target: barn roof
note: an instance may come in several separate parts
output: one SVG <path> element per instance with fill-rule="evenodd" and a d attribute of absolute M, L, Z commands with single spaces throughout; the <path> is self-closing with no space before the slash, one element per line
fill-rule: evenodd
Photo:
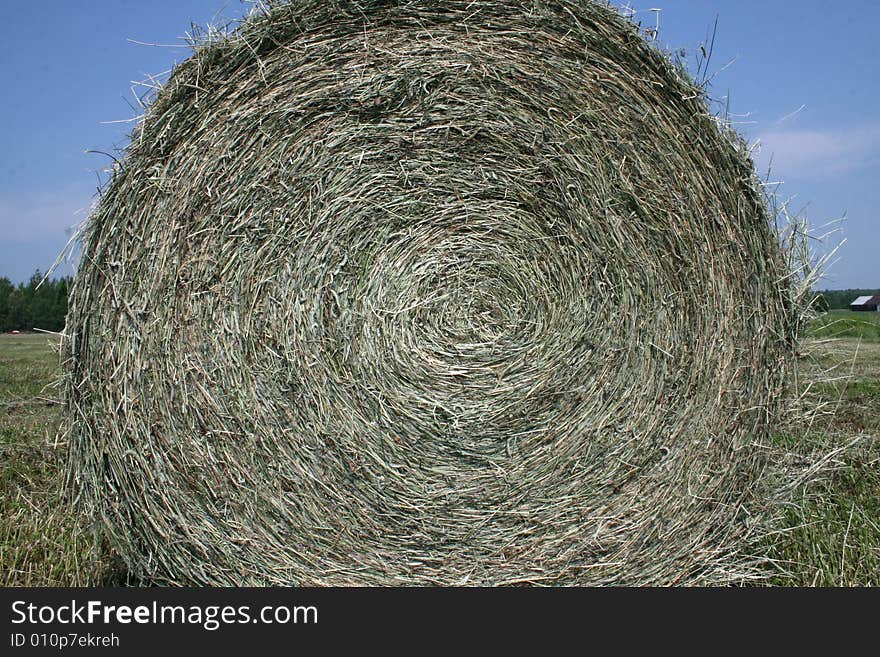
<path fill-rule="evenodd" d="M 851 302 L 850 306 L 859 306 L 863 305 L 876 304 L 880 298 L 876 296 L 872 296 L 861 296 Z"/>

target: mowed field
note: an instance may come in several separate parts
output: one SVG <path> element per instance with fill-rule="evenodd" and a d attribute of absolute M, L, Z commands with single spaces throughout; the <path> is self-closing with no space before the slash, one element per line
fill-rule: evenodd
<path fill-rule="evenodd" d="M 85 533 L 78 518 L 69 511 L 62 495 L 64 446 L 56 441 L 59 416 L 58 391 L 54 384 L 59 372 L 59 360 L 56 351 L 58 340 L 45 334 L 11 335 L 0 335 L 0 585 L 86 585 L 94 581 L 93 554 L 86 546 Z"/>
<path fill-rule="evenodd" d="M 846 311 L 828 313 L 814 322 L 801 351 L 797 385 L 803 396 L 804 412 L 775 435 L 771 446 L 776 460 L 795 472 L 810 471 L 809 483 L 796 488 L 791 504 L 785 505 L 774 532 L 766 539 L 775 563 L 768 567 L 768 583 L 801 586 L 880 585 L 880 356 L 880 314 L 856 314 Z M 59 373 L 56 337 L 44 334 L 0 335 L 0 586 L 91 585 L 125 582 L 124 575 L 106 552 L 93 545 L 88 521 L 72 511 L 62 489 L 66 447 L 57 435 L 60 412 L 56 382 Z"/>

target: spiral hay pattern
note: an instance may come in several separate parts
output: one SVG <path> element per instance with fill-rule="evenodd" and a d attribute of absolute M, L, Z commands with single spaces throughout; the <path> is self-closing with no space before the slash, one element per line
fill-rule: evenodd
<path fill-rule="evenodd" d="M 749 575 L 749 518 L 764 466 L 760 446 L 778 413 L 793 324 L 784 257 L 746 150 L 708 113 L 703 92 L 609 7 L 585 1 L 456 2 L 298 0 L 251 17 L 229 37 L 202 45 L 158 93 L 87 226 L 68 322 L 66 391 L 71 484 L 92 510 L 100 530 L 135 575 L 153 582 L 204 584 L 723 584 Z"/>

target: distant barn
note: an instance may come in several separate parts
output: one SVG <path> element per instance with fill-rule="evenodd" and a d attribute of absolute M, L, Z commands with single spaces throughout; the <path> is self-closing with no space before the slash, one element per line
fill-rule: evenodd
<path fill-rule="evenodd" d="M 880 296 L 876 295 L 874 296 L 861 296 L 854 300 L 849 306 L 851 311 L 867 311 L 874 312 L 878 311 L 878 305 L 880 305 Z"/>

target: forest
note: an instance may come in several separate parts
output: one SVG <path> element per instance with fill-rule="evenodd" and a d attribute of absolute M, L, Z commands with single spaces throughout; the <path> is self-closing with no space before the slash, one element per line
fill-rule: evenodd
<path fill-rule="evenodd" d="M 51 331 L 60 331 L 64 328 L 67 309 L 67 296 L 71 279 L 67 277 L 44 280 L 44 275 L 37 270 L 28 282 L 15 285 L 6 277 L 0 278 L 0 332 L 19 331 L 30 331 L 36 329 Z"/>
<path fill-rule="evenodd" d="M 830 290 L 818 291 L 815 303 L 816 309 L 821 312 L 838 309 L 846 309 L 852 301 L 861 296 L 867 296 L 880 295 L 880 289 L 845 289 L 843 290 Z"/>

